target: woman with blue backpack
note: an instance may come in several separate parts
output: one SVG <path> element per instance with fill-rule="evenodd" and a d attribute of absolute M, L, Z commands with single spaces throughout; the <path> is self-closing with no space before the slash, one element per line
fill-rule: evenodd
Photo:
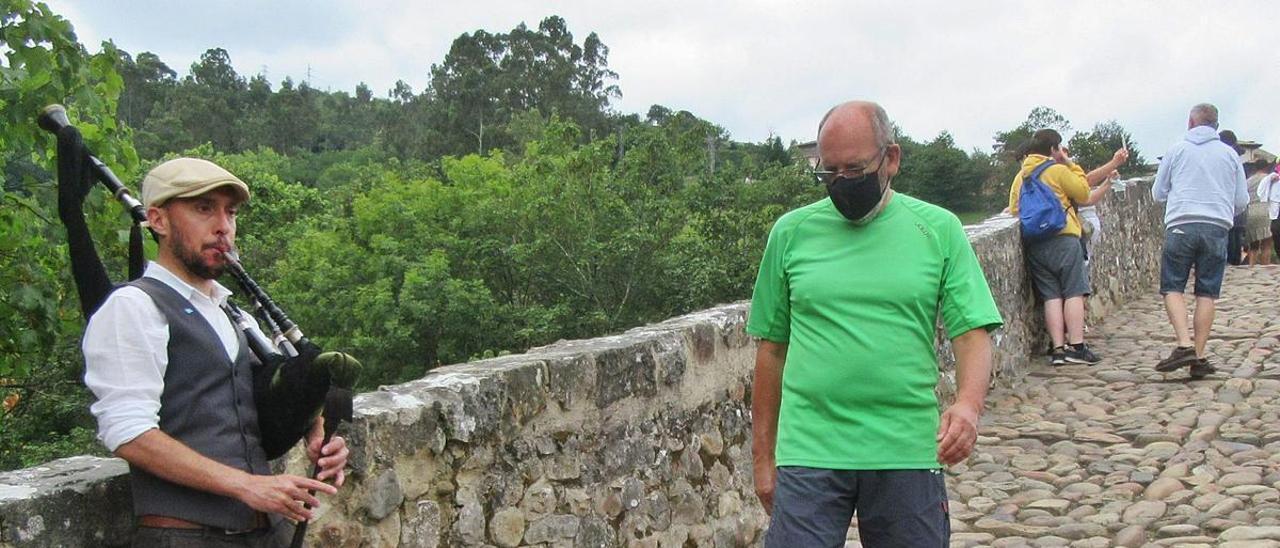
<path fill-rule="evenodd" d="M 1009 211 L 1020 220 L 1024 249 L 1035 290 L 1044 303 L 1045 322 L 1052 344 L 1051 365 L 1058 366 L 1070 363 L 1095 364 L 1102 360 L 1084 342 L 1084 299 L 1091 292 L 1081 244 L 1082 224 L 1076 206 L 1090 202 L 1091 183 L 1100 182 L 1129 158 L 1125 148 L 1116 151 L 1111 161 L 1087 174 L 1071 160 L 1062 144 L 1062 136 L 1052 128 L 1036 131 L 1023 151 L 1022 167 L 1012 183 L 1009 198 Z"/>

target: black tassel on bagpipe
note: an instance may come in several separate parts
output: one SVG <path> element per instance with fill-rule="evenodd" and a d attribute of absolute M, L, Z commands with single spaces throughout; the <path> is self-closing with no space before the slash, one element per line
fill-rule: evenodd
<path fill-rule="evenodd" d="M 40 126 L 55 132 L 57 140 L 58 213 L 67 231 L 71 268 L 80 299 L 82 312 L 86 320 L 94 313 L 114 287 L 98 254 L 90 234 L 83 211 L 83 202 L 96 179 L 91 169 L 96 161 L 83 144 L 80 132 L 73 126 L 64 122 L 58 125 L 54 117 L 59 113 L 65 121 L 65 111 L 53 110 L 47 126 L 43 114 Z M 145 212 L 140 220 L 135 216 L 131 231 L 129 280 L 141 277 L 142 245 L 139 223 L 145 220 Z M 106 170 L 107 176 L 113 179 L 115 175 Z M 136 256 L 134 242 L 136 234 Z"/>

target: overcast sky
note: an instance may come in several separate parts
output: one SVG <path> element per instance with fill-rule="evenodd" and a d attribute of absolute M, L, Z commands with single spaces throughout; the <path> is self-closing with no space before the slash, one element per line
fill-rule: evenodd
<path fill-rule="evenodd" d="M 562 15 L 579 44 L 593 30 L 610 49 L 609 66 L 619 74 L 623 98 L 613 105 L 618 111 L 644 113 L 652 103 L 687 111 L 725 127 L 736 140 L 759 141 L 771 134 L 800 141 L 812 140 L 818 119 L 830 105 L 850 97 L 878 100 L 908 135 L 922 141 L 949 130 L 962 147 L 990 149 L 993 133 L 1017 126 L 1037 104 L 1055 108 L 1079 131 L 1113 118 L 1131 131 L 1144 155 L 1151 161 L 1182 136 L 1190 105 L 1208 100 L 1220 107 L 1222 127 L 1280 153 L 1280 1 L 1160 1 L 954 2 L 776 1 L 754 0 L 695 2 L 687 0 L 534 2 L 479 0 L 456 2 L 398 0 L 353 2 L 333 0 L 289 1 L 205 0 L 200 2 L 48 0 L 53 10 L 71 20 L 82 42 L 92 50 L 108 38 L 130 53 L 152 51 L 182 75 L 206 48 L 224 47 L 241 75 L 264 73 L 276 84 L 287 75 L 322 89 L 351 91 L 364 81 L 381 97 L 401 78 L 420 91 L 428 84 L 429 67 L 442 59 L 454 37 L 478 29 L 502 33 L 523 22 L 534 28 L 545 15 Z"/>

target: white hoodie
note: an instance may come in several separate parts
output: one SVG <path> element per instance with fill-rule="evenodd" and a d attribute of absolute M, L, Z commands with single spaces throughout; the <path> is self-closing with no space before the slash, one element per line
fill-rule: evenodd
<path fill-rule="evenodd" d="M 1160 162 L 1151 194 L 1157 202 L 1167 202 L 1164 221 L 1166 228 L 1189 223 L 1209 223 L 1228 229 L 1232 228 L 1234 216 L 1246 212 L 1249 199 L 1243 168 L 1234 149 L 1220 141 L 1215 129 L 1208 126 L 1198 126 L 1188 130 L 1182 141 L 1172 146 Z"/>

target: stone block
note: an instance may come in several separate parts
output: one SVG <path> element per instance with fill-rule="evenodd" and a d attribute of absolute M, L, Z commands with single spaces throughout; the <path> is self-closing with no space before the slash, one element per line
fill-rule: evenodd
<path fill-rule="evenodd" d="M 366 546 L 370 548 L 398 548 L 402 533 L 402 526 L 399 512 L 393 512 L 383 519 L 372 524 L 365 532 L 362 546 Z"/>
<path fill-rule="evenodd" d="M 562 409 L 570 409 L 580 402 L 594 402 L 596 398 L 596 372 L 595 363 L 589 355 L 577 354 L 567 354 L 549 357 L 546 361 L 548 377 L 548 391 L 553 401 L 557 402 Z"/>
<path fill-rule="evenodd" d="M 452 526 L 452 533 L 455 541 L 465 545 L 479 545 L 485 541 L 485 516 L 483 508 L 477 503 L 464 504 L 458 511 Z"/>
<path fill-rule="evenodd" d="M 591 502 L 591 498 L 585 489 L 577 488 L 565 489 L 565 501 L 571 513 L 580 517 L 584 516 L 591 512 L 592 507 Z"/>
<path fill-rule="evenodd" d="M 630 346 L 604 349 L 595 354 L 596 368 L 598 372 L 596 392 L 597 396 L 596 403 L 598 408 L 603 409 L 616 402 L 628 397 L 652 397 L 657 393 L 656 366 L 651 344 L 635 344 Z"/>
<path fill-rule="evenodd" d="M 629 476 L 636 470 L 648 468 L 654 460 L 655 445 L 658 441 L 644 435 L 640 425 L 628 424 L 610 429 L 605 435 L 605 440 L 599 456 L 599 466 L 596 471 L 602 478 L 615 478 Z"/>
<path fill-rule="evenodd" d="M 579 456 L 575 454 L 557 454 L 552 457 L 546 468 L 547 477 L 552 480 L 559 481 L 573 480 L 582 476 L 582 464 Z"/>
<path fill-rule="evenodd" d="M 395 470 L 386 470 L 379 474 L 377 478 L 371 483 L 365 496 L 365 509 L 370 518 L 374 520 L 381 520 L 395 511 L 404 500 L 404 495 L 398 480 Z"/>
<path fill-rule="evenodd" d="M 78 456 L 52 461 L 38 467 L 0 473 L 0 541 L 22 546 L 126 546 L 131 542 L 133 533 L 132 503 L 126 465 L 123 460 Z"/>
<path fill-rule="evenodd" d="M 572 515 L 552 515 L 534 521 L 528 525 L 523 541 L 529 544 L 555 543 L 574 539 L 579 533 L 581 522 L 579 517 Z"/>
<path fill-rule="evenodd" d="M 676 386 L 682 381 L 688 362 L 686 351 L 686 339 L 677 331 L 659 339 L 654 346 L 654 359 L 656 363 L 658 380 L 665 387 L 671 387 Z"/>
<path fill-rule="evenodd" d="M 428 500 L 409 505 L 405 512 L 405 517 L 402 523 L 401 530 L 400 545 L 427 548 L 435 548 L 440 545 L 441 527 L 442 514 L 439 504 Z"/>
<path fill-rule="evenodd" d="M 665 531 L 671 526 L 671 508 L 670 503 L 666 495 L 660 492 L 655 492 L 650 494 L 646 497 L 644 507 L 650 523 L 654 531 Z"/>
<path fill-rule="evenodd" d="M 701 452 L 708 457 L 717 457 L 721 455 L 724 449 L 724 440 L 719 430 L 714 426 L 699 434 L 701 443 L 700 448 Z"/>
<path fill-rule="evenodd" d="M 500 547 L 511 548 L 519 545 L 524 535 L 525 527 L 525 521 L 524 512 L 517 508 L 505 508 L 496 512 L 490 521 L 489 528 L 490 536 L 493 542 Z"/>
<path fill-rule="evenodd" d="M 520 508 L 530 520 L 538 518 L 555 512 L 557 504 L 557 498 L 554 486 L 545 479 L 540 479 L 525 490 L 524 495 L 520 503 Z"/>
<path fill-rule="evenodd" d="M 577 534 L 573 540 L 573 547 L 578 548 L 596 548 L 614 546 L 618 544 L 617 537 L 607 523 L 594 516 L 589 516 L 580 520 Z"/>
<path fill-rule="evenodd" d="M 395 474 L 404 498 L 413 500 L 433 492 L 438 484 L 448 481 L 447 478 L 438 476 L 437 462 L 431 451 L 421 450 L 406 457 L 395 459 Z"/>

